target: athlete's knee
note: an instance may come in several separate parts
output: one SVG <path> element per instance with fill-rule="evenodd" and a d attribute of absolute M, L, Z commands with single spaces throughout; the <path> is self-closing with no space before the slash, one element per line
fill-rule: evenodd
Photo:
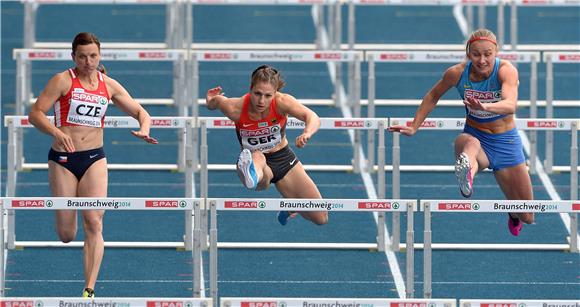
<path fill-rule="evenodd" d="M 68 243 L 74 240 L 76 236 L 76 230 L 60 229 L 59 229 L 56 231 L 60 241 L 61 241 L 64 243 Z"/>
<path fill-rule="evenodd" d="M 321 212 L 321 213 L 314 215 L 311 220 L 314 224 L 319 225 L 319 226 L 324 225 L 328 223 L 328 213 L 326 212 Z"/>
<path fill-rule="evenodd" d="M 96 234 L 102 233 L 103 226 L 102 221 L 102 217 L 98 216 L 93 216 L 89 217 L 85 217 L 83 220 L 84 222 L 84 228 L 86 234 L 87 232 L 87 235 Z"/>

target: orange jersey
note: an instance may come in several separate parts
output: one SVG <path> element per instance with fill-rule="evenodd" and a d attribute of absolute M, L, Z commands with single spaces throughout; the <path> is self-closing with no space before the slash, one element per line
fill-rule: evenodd
<path fill-rule="evenodd" d="M 103 127 L 106 112 L 110 99 L 102 73 L 98 71 L 98 86 L 96 90 L 88 90 L 83 87 L 74 70 L 69 68 L 72 81 L 71 87 L 67 93 L 54 103 L 54 110 L 55 124 L 57 127 L 66 126 L 85 126 L 99 128 Z"/>
<path fill-rule="evenodd" d="M 287 117 L 277 113 L 276 108 L 276 102 L 275 98 L 272 99 L 267 117 L 256 121 L 249 118 L 248 112 L 250 101 L 250 94 L 246 94 L 244 97 L 243 105 L 239 120 L 235 123 L 237 136 L 242 148 L 246 148 L 252 151 L 259 150 L 263 152 L 267 152 L 280 144 L 285 136 L 285 132 Z"/>

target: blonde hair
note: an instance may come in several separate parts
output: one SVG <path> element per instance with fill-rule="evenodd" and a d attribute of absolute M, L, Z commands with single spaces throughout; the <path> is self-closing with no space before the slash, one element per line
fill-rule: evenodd
<path fill-rule="evenodd" d="M 261 82 L 265 82 L 270 84 L 278 91 L 284 87 L 285 83 L 280 74 L 276 69 L 270 66 L 266 65 L 262 65 L 257 68 L 252 72 L 251 79 L 251 88 L 253 88 L 257 83 Z"/>
<path fill-rule="evenodd" d="M 493 43 L 496 47 L 497 52 L 498 48 L 496 36 L 493 32 L 487 29 L 479 29 L 473 32 L 472 32 L 468 39 L 466 43 L 466 54 L 469 54 L 469 49 L 471 44 L 476 41 L 485 40 Z"/>

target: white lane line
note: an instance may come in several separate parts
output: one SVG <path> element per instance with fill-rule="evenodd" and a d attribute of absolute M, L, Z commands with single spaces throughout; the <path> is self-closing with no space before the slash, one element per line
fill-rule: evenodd
<path fill-rule="evenodd" d="M 405 282 L 401 272 L 397 257 L 393 251 L 386 250 L 385 252 L 397 291 L 400 298 L 406 298 L 406 293 Z M 369 173 L 365 169 L 367 168 L 363 165 L 366 158 L 362 148 L 359 148 L 361 176 L 367 191 L 367 195 L 369 199 L 376 199 L 377 195 L 372 178 Z M 341 105 L 341 110 L 344 118 L 353 118 L 352 114 L 349 108 L 343 102 Z M 334 63 L 329 63 L 327 63 L 331 80 L 334 82 L 336 74 Z M 328 43 L 328 35 L 326 30 L 323 26 L 322 33 L 322 43 L 327 42 L 321 46 L 326 47 Z M 346 94 L 342 84 L 339 90 L 340 100 L 345 103 L 346 100 Z M 389 230 L 386 226 L 385 236 L 386 246 L 391 246 Z M 354 130 L 348 130 L 349 137 L 352 144 L 354 144 Z M 312 14 L 314 17 L 315 22 L 318 15 L 316 6 L 313 6 L 312 10 Z M 375 211 L 373 215 L 376 224 L 378 222 L 378 215 Z"/>

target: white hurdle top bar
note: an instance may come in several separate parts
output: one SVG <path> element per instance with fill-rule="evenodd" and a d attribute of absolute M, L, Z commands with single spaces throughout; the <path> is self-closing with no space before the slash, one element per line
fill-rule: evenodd
<path fill-rule="evenodd" d="M 264 297 L 222 297 L 220 300 L 220 307 L 274 307 L 278 306 L 293 307 L 301 307 L 313 305 L 320 306 L 362 306 L 385 307 L 403 307 L 407 306 L 428 307 L 455 307 L 456 303 L 455 299 L 400 299 L 378 298 L 286 298 Z"/>
<path fill-rule="evenodd" d="M 228 198 L 209 198 L 206 203 L 210 205 L 215 204 L 218 210 L 241 210 L 278 211 L 282 210 L 301 211 L 348 211 L 371 212 L 377 211 L 390 212 L 407 212 L 407 204 L 413 203 L 414 211 L 417 211 L 417 200 L 397 199 L 396 200 L 390 199 L 250 199 Z"/>
<path fill-rule="evenodd" d="M 381 122 L 386 126 L 387 122 L 386 118 L 380 119 L 382 118 L 320 118 L 321 122 L 320 129 L 347 129 L 370 130 L 378 129 Z M 235 122 L 225 117 L 199 117 L 198 121 L 205 120 L 207 128 L 223 129 L 235 127 Z M 294 118 L 288 118 L 286 126 L 286 129 L 304 129 L 306 123 Z"/>
<path fill-rule="evenodd" d="M 459 302 L 459 306 L 464 307 L 531 307 L 549 307 L 554 306 L 565 307 L 576 307 L 580 302 L 579 300 L 517 300 L 509 299 L 481 300 L 468 300 L 461 299 Z"/>
<path fill-rule="evenodd" d="M 45 210 L 106 210 L 193 210 L 194 202 L 198 201 L 201 202 L 201 199 L 184 198 L 79 198 L 57 197 L 21 197 L 9 198 L 2 198 L 2 206 L 4 209 Z"/>
<path fill-rule="evenodd" d="M 367 62 L 371 56 L 375 63 L 376 62 L 411 63 L 441 63 L 462 62 L 466 57 L 465 52 L 461 51 L 366 51 L 365 56 Z M 533 60 L 540 61 L 540 52 L 502 52 L 497 55 L 501 59 L 507 60 L 518 63 L 531 63 Z"/>
<path fill-rule="evenodd" d="M 209 50 L 207 51 L 195 51 L 191 53 L 196 56 L 197 61 L 216 62 L 221 62 L 225 61 L 232 62 L 261 62 L 265 61 L 274 62 L 318 62 L 322 63 L 333 62 L 346 62 L 353 61 L 357 58 L 363 60 L 363 52 L 359 51 L 326 51 L 322 50 L 318 51 L 302 51 L 298 50 L 294 51 L 277 50 L 267 51 L 250 51 L 228 50 Z"/>
<path fill-rule="evenodd" d="M 191 122 L 193 128 L 195 123 L 192 117 L 181 117 L 168 116 L 164 117 L 151 117 L 151 128 L 186 128 L 188 122 Z M 134 118 L 127 116 L 106 116 L 104 123 L 104 128 L 139 128 L 139 122 Z M 26 128 L 35 128 L 28 120 L 28 116 L 5 116 L 4 126 L 12 125 L 13 127 Z M 51 123 L 54 123 L 54 116 L 46 116 Z"/>
<path fill-rule="evenodd" d="M 515 119 L 516 125 L 517 128 L 523 130 L 570 130 L 572 126 L 572 123 L 576 123 L 580 126 L 580 119 L 574 118 L 567 119 L 563 118 L 556 118 L 552 119 Z M 462 130 L 465 124 L 465 118 L 427 118 L 420 127 L 421 130 Z M 405 125 L 409 126 L 413 123 L 413 118 L 390 118 L 390 125 Z"/>
<path fill-rule="evenodd" d="M 138 50 L 116 49 L 103 49 L 101 52 L 101 60 L 106 61 L 172 61 L 177 60 L 181 57 L 184 58 L 187 56 L 187 52 L 183 50 L 161 49 L 148 49 Z M 13 49 L 13 59 L 17 59 L 35 61 L 39 60 L 44 61 L 72 61 L 70 49 Z"/>
<path fill-rule="evenodd" d="M 0 299 L 1 306 L 6 307 L 45 307 L 68 306 L 121 306 L 144 307 L 168 307 L 172 306 L 191 307 L 212 307 L 212 298 L 115 298 L 117 297 L 105 298 L 101 297 L 91 299 L 71 297 L 66 298 L 44 297 L 6 297 Z"/>
<path fill-rule="evenodd" d="M 580 52 L 544 52 L 543 55 L 543 62 L 547 62 L 549 58 L 552 63 L 580 63 Z"/>
<path fill-rule="evenodd" d="M 554 200 L 421 200 L 420 202 L 422 211 L 425 211 L 426 205 L 429 205 L 429 210 L 435 212 L 461 212 L 465 213 L 488 212 L 525 212 L 548 213 L 575 213 L 580 212 L 580 200 L 552 201 Z"/>

